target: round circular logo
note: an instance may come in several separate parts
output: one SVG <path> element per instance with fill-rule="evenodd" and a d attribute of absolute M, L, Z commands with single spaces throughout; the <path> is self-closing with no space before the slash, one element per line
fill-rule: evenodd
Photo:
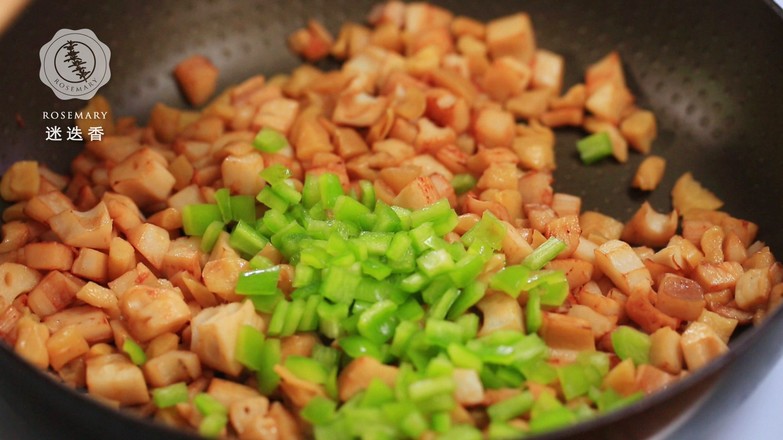
<path fill-rule="evenodd" d="M 109 81 L 110 77 L 109 63 L 110 59 L 110 50 L 90 29 L 73 30 L 69 29 L 61 29 L 54 36 L 52 40 L 42 46 L 40 52 L 41 65 L 40 78 L 43 83 L 51 88 L 57 97 L 64 100 L 73 99 L 87 100 L 92 98 L 100 88 Z"/>

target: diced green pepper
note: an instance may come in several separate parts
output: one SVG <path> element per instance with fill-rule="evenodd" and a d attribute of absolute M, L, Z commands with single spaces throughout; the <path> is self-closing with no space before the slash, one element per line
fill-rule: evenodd
<path fill-rule="evenodd" d="M 227 414 L 215 413 L 206 416 L 202 419 L 199 425 L 199 434 L 204 437 L 209 438 L 218 438 L 225 428 L 228 421 Z"/>
<path fill-rule="evenodd" d="M 230 236 L 229 240 L 229 244 L 235 249 L 246 255 L 254 255 L 261 251 L 266 245 L 268 241 L 265 237 L 257 232 L 250 224 L 240 221 L 235 227 Z"/>
<path fill-rule="evenodd" d="M 284 367 L 292 373 L 292 374 L 300 379 L 318 384 L 325 384 L 327 377 L 327 370 L 318 362 L 312 358 L 296 355 L 289 355 L 284 362 Z"/>
<path fill-rule="evenodd" d="M 577 149 L 584 164 L 589 165 L 597 162 L 612 155 L 613 150 L 611 140 L 607 132 L 599 132 L 581 139 L 577 143 Z"/>
<path fill-rule="evenodd" d="M 240 329 L 237 338 L 235 353 L 235 358 L 240 364 L 253 371 L 259 371 L 263 362 L 262 356 L 263 352 L 264 336 L 258 329 L 248 325 L 243 325 Z"/>
<path fill-rule="evenodd" d="M 522 261 L 522 265 L 532 270 L 538 270 L 545 266 L 549 262 L 556 258 L 567 246 L 563 241 L 555 237 L 551 237 L 540 245 Z"/>
<path fill-rule="evenodd" d="M 374 304 L 368 309 L 362 312 L 357 325 L 357 329 L 360 334 L 371 341 L 377 344 L 383 343 L 389 340 L 393 335 L 396 324 L 395 313 L 397 309 L 397 305 L 390 300 L 383 300 Z"/>
<path fill-rule="evenodd" d="M 309 401 L 305 407 L 301 410 L 300 415 L 303 419 L 316 426 L 325 424 L 335 419 L 337 403 L 332 400 L 322 396 L 316 396 Z"/>
<path fill-rule="evenodd" d="M 461 195 L 471 190 L 477 183 L 477 179 L 473 175 L 469 174 L 455 174 L 451 182 L 456 194 Z"/>
<path fill-rule="evenodd" d="M 248 195 L 235 195 L 230 198 L 231 212 L 231 220 L 244 222 L 252 225 L 256 220 L 256 216 L 255 201 L 253 197 Z"/>
<path fill-rule="evenodd" d="M 271 395 L 277 387 L 280 381 L 280 377 L 274 370 L 275 365 L 280 363 L 282 357 L 280 339 L 269 338 L 265 341 L 263 347 L 263 353 L 261 357 L 262 361 L 261 367 L 257 374 L 260 391 L 265 395 Z"/>
<path fill-rule="evenodd" d="M 152 389 L 152 395 L 153 401 L 158 408 L 167 408 L 188 401 L 189 397 L 188 389 L 186 383 L 182 382 L 179 382 L 163 387 Z"/>
<path fill-rule="evenodd" d="M 132 362 L 136 365 L 143 365 L 147 361 L 147 357 L 143 349 L 134 341 L 128 337 L 124 341 L 122 348 L 123 352 L 127 354 Z"/>
<path fill-rule="evenodd" d="M 284 181 L 292 176 L 291 171 L 287 168 L 280 164 L 274 164 L 265 168 L 261 171 L 260 175 L 269 185 L 273 185 Z"/>
<path fill-rule="evenodd" d="M 611 340 L 615 353 L 623 360 L 631 358 L 636 366 L 649 363 L 649 353 L 651 344 L 649 335 L 627 326 L 618 326 L 611 334 Z"/>
<path fill-rule="evenodd" d="M 264 126 L 256 135 L 253 140 L 253 146 L 260 151 L 268 153 L 275 153 L 289 145 L 285 136 L 281 133 L 273 129 L 265 127 Z"/>
<path fill-rule="evenodd" d="M 534 399 L 532 393 L 528 391 L 524 391 L 519 394 L 496 403 L 487 408 L 487 412 L 493 422 L 504 422 L 527 413 L 533 407 Z"/>
<path fill-rule="evenodd" d="M 274 294 L 278 291 L 277 287 L 280 274 L 280 266 L 273 266 L 266 269 L 258 269 L 244 272 L 239 275 L 235 289 L 236 293 L 246 295 L 270 295 Z"/>
<path fill-rule="evenodd" d="M 228 188 L 221 188 L 216 190 L 214 194 L 215 202 L 220 212 L 224 223 L 229 223 L 233 219 L 232 214 L 231 204 L 231 200 L 230 192 Z"/>
<path fill-rule="evenodd" d="M 190 236 L 202 236 L 210 224 L 216 221 L 222 222 L 223 218 L 218 206 L 213 204 L 193 204 L 182 207 L 182 217 L 183 229 L 185 233 Z"/>
<path fill-rule="evenodd" d="M 228 413 L 228 408 L 222 403 L 211 395 L 203 392 L 198 394 L 194 397 L 193 402 L 196 408 L 202 415 L 207 416 L 213 414 L 222 414 L 224 415 Z"/>

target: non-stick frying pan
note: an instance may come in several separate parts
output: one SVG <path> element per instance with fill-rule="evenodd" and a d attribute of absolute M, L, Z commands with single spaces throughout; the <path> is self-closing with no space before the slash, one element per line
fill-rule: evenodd
<path fill-rule="evenodd" d="M 783 253 L 783 176 L 783 124 L 779 110 L 783 97 L 783 25 L 778 7 L 760 0 L 704 1 L 659 0 L 654 2 L 605 0 L 436 1 L 458 13 L 486 20 L 521 10 L 531 13 L 539 45 L 565 56 L 567 85 L 579 81 L 586 65 L 615 49 L 621 53 L 630 85 L 642 107 L 651 108 L 657 116 L 660 134 L 652 149 L 669 160 L 663 185 L 649 196 L 630 190 L 629 181 L 642 156 L 633 154 L 625 166 L 609 161 L 589 168 L 580 165 L 574 151 L 574 141 L 583 134 L 576 130 L 558 132 L 556 190 L 583 196 L 585 209 L 597 209 L 625 220 L 645 198 L 661 211 L 670 209 L 669 192 L 675 178 L 687 170 L 724 200 L 726 211 L 760 224 L 761 239 Z M 0 172 L 19 159 L 36 159 L 59 171 L 68 170 L 70 160 L 83 146 L 75 142 L 46 142 L 42 111 L 76 110 L 83 101 L 61 101 L 38 80 L 39 50 L 60 28 L 90 28 L 111 50 L 111 81 L 101 91 L 114 105 L 115 114 L 136 116 L 142 120 L 155 101 L 184 106 L 170 72 L 174 65 L 189 54 L 206 54 L 221 70 L 219 85 L 223 87 L 259 72 L 269 74 L 288 71 L 300 62 L 285 47 L 285 36 L 313 16 L 335 32 L 344 20 L 362 21 L 374 0 L 283 0 L 233 1 L 229 0 L 132 2 L 74 1 L 34 2 L 0 39 L 0 94 L 3 104 L 0 108 Z M 645 438 L 681 419 L 689 407 L 720 398 L 714 418 L 741 402 L 781 353 L 783 316 L 777 312 L 761 327 L 744 331 L 731 342 L 731 353 L 664 391 L 626 409 L 551 435 L 585 438 Z M 113 411 L 43 375 L 14 356 L 7 346 L 0 344 L 0 395 L 17 416 L 26 419 L 24 432 L 10 436 L 66 438 L 176 438 L 185 436 L 142 419 Z"/>

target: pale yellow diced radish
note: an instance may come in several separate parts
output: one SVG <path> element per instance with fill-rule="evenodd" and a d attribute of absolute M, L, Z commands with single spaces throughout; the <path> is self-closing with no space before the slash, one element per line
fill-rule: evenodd
<path fill-rule="evenodd" d="M 657 137 L 657 129 L 655 116 L 652 112 L 645 110 L 637 110 L 621 122 L 620 127 L 620 131 L 629 143 L 631 147 L 644 154 L 649 153 L 652 145 L 653 140 Z"/>
<path fill-rule="evenodd" d="M 632 186 L 643 191 L 653 191 L 660 183 L 665 172 L 666 160 L 660 156 L 650 155 L 641 162 L 635 174 L 632 182 Z"/>
<path fill-rule="evenodd" d="M 41 223 L 48 223 L 49 219 L 53 216 L 67 210 L 71 210 L 75 209 L 73 202 L 66 195 L 59 191 L 52 191 L 45 193 L 36 195 L 28 200 L 23 210 L 25 215 Z"/>
<path fill-rule="evenodd" d="M 154 387 L 160 387 L 169 385 L 179 382 L 189 382 L 201 376 L 202 372 L 201 365 L 198 357 L 194 352 L 179 350 L 167 352 L 158 356 L 148 359 L 142 367 L 147 382 Z"/>
<path fill-rule="evenodd" d="M 689 273 L 703 263 L 704 259 L 703 253 L 690 241 L 678 235 L 673 235 L 667 246 L 655 253 L 650 259 L 655 262 L 669 267 L 675 270 Z"/>
<path fill-rule="evenodd" d="M 330 50 L 334 40 L 330 33 L 321 24 L 314 19 L 309 20 L 306 28 L 299 29 L 288 37 L 288 45 L 293 52 L 312 62 L 317 61 L 329 55 Z"/>
<path fill-rule="evenodd" d="M 564 58 L 560 55 L 550 51 L 542 49 L 538 49 L 535 53 L 533 60 L 533 74 L 531 84 L 533 88 L 546 88 L 551 89 L 557 96 L 560 92 L 562 87 L 564 67 Z"/>
<path fill-rule="evenodd" d="M 599 87 L 590 94 L 585 103 L 585 108 L 594 115 L 612 124 L 617 125 L 620 121 L 623 112 L 628 106 L 632 104 L 633 98 L 629 91 L 624 87 L 611 82 L 607 82 Z"/>
<path fill-rule="evenodd" d="M 49 330 L 43 323 L 37 322 L 30 316 L 24 316 L 17 322 L 17 338 L 14 347 L 14 352 L 32 364 L 39 368 L 46 369 L 49 365 L 49 355 L 46 344 L 50 336 Z"/>
<path fill-rule="evenodd" d="M 500 330 L 510 330 L 524 332 L 524 322 L 522 309 L 516 299 L 502 292 L 496 292 L 485 295 L 477 304 L 477 308 L 481 311 L 483 324 L 477 335 L 484 336 Z"/>
<path fill-rule="evenodd" d="M 178 349 L 180 340 L 179 336 L 175 333 L 168 332 L 157 336 L 151 340 L 150 340 L 145 349 L 145 353 L 148 359 L 151 359 L 160 356 L 164 354 Z"/>
<path fill-rule="evenodd" d="M 120 296 L 119 305 L 123 316 L 126 320 L 127 327 L 136 340 L 144 342 L 166 332 L 176 332 L 189 322 L 191 317 L 191 311 L 178 291 L 171 289 L 153 287 L 141 285 L 137 285 L 127 290 Z"/>
<path fill-rule="evenodd" d="M 116 193 L 108 192 L 103 195 L 102 200 L 106 205 L 109 215 L 113 221 L 113 225 L 118 229 L 124 233 L 130 229 L 144 222 L 144 216 L 134 201 L 129 197 Z"/>
<path fill-rule="evenodd" d="M 14 201 L 27 200 L 38 194 L 41 182 L 39 171 L 38 161 L 17 161 L 7 170 L 3 174 L 0 183 L 0 197 L 7 201 Z"/>
<path fill-rule="evenodd" d="M 699 182 L 695 180 L 690 172 L 686 172 L 676 181 L 671 193 L 673 206 L 681 215 L 687 215 L 690 211 L 698 209 L 705 210 L 718 210 L 724 203 L 711 192 L 702 186 Z"/>
<path fill-rule="evenodd" d="M 238 375 L 242 370 L 242 366 L 235 358 L 236 342 L 241 326 L 249 325 L 259 330 L 263 330 L 265 326 L 263 319 L 257 315 L 250 300 L 242 303 L 231 303 L 204 309 L 192 318 L 191 325 L 191 350 L 197 354 L 204 365 L 234 376 Z"/>
<path fill-rule="evenodd" d="M 553 348 L 579 351 L 586 350 L 591 351 L 595 350 L 595 340 L 593 334 L 593 330 L 590 322 L 582 318 L 554 313 L 544 312 L 540 334 L 549 347 Z"/>
<path fill-rule="evenodd" d="M 625 86 L 625 81 L 620 56 L 616 51 L 612 51 L 600 60 L 592 64 L 586 69 L 585 78 L 585 82 L 588 94 L 592 94 L 597 88 L 607 83 L 613 83 L 621 86 Z"/>
<path fill-rule="evenodd" d="M 608 276 L 619 289 L 628 295 L 635 293 L 648 294 L 652 284 L 651 274 L 633 250 L 627 243 L 617 240 L 609 240 L 597 248 L 595 252 L 595 264 L 604 274 Z"/>
<path fill-rule="evenodd" d="M 701 315 L 706 303 L 704 297 L 704 292 L 701 286 L 695 281 L 691 279 L 668 273 L 660 280 L 657 294 L 656 307 L 665 313 L 676 318 L 688 321 L 695 321 Z"/>
<path fill-rule="evenodd" d="M 30 292 L 28 296 L 28 305 L 32 311 L 41 317 L 45 317 L 63 309 L 70 305 L 74 298 L 76 293 L 84 283 L 77 278 L 65 273 L 58 271 L 50 271 Z"/>
<path fill-rule="evenodd" d="M 112 230 L 112 222 L 105 203 L 100 202 L 93 208 L 84 212 L 69 210 L 64 211 L 52 217 L 49 222 L 54 233 L 66 244 L 76 247 L 86 247 L 96 249 L 108 249 L 111 240 Z"/>
<path fill-rule="evenodd" d="M 205 103 L 214 92 L 216 88 L 218 75 L 218 70 L 210 60 L 201 55 L 194 55 L 181 61 L 174 69 L 174 75 L 178 83 L 189 102 L 194 106 L 199 106 Z"/>
<path fill-rule="evenodd" d="M 593 334 L 597 340 L 614 329 L 616 325 L 616 319 L 611 319 L 606 315 L 599 313 L 587 306 L 579 304 L 575 304 L 568 310 L 568 316 L 582 319 L 590 323 Z"/>
<path fill-rule="evenodd" d="M 229 406 L 229 419 L 231 424 L 240 436 L 240 438 L 245 438 L 243 434 L 247 428 L 253 424 L 255 420 L 266 419 L 271 420 L 265 417 L 269 408 L 269 399 L 263 396 L 254 396 L 232 402 Z"/>
<path fill-rule="evenodd" d="M 723 262 L 718 264 L 710 263 L 704 263 L 697 266 L 692 276 L 707 292 L 716 292 L 721 290 L 734 288 L 738 280 L 744 272 L 743 268 L 739 263 L 733 262 Z"/>
<path fill-rule="evenodd" d="M 308 404 L 310 400 L 318 396 L 324 397 L 326 394 L 324 387 L 319 384 L 301 379 L 292 373 L 281 364 L 274 365 L 274 370 L 280 377 L 280 390 L 286 400 L 292 403 L 295 408 L 303 408 Z"/>
<path fill-rule="evenodd" d="M 653 305 L 650 299 L 649 293 L 633 292 L 628 298 L 625 304 L 625 310 L 629 318 L 639 325 L 646 333 L 652 333 L 663 327 L 678 328 L 680 320 L 664 313 Z"/>
<path fill-rule="evenodd" d="M 581 208 L 581 197 L 564 193 L 553 193 L 552 208 L 559 217 L 570 215 L 579 216 Z M 580 230 L 581 232 L 581 225 Z"/>
<path fill-rule="evenodd" d="M 119 309 L 117 296 L 113 291 L 94 282 L 89 282 L 76 291 L 76 298 L 92 306 L 102 309 L 112 318 L 119 318 Z"/>
<path fill-rule="evenodd" d="M 340 373 L 338 380 L 338 387 L 340 400 L 345 401 L 367 388 L 373 380 L 377 379 L 389 386 L 394 386 L 397 377 L 398 367 L 383 364 L 374 358 L 367 356 L 360 356 L 349 363 Z"/>
<path fill-rule="evenodd" d="M 198 185 L 194 183 L 183 188 L 170 196 L 167 200 L 168 205 L 173 208 L 181 211 L 184 206 L 192 204 L 199 204 L 207 202 Z"/>
<path fill-rule="evenodd" d="M 150 148 L 143 148 L 133 154 L 110 170 L 109 177 L 112 189 L 118 193 L 128 196 L 141 208 L 157 202 L 166 201 L 175 183 L 175 179 L 168 169 L 168 164 L 165 158 Z"/>
<path fill-rule="evenodd" d="M 665 371 L 671 374 L 677 375 L 682 371 L 683 357 L 680 341 L 681 337 L 677 331 L 667 327 L 662 327 L 650 336 L 650 361 L 652 365 Z"/>
<path fill-rule="evenodd" d="M 146 403 L 151 400 L 144 377 L 140 368 L 130 362 L 124 355 L 115 353 L 92 357 L 86 361 L 86 383 L 88 392 L 92 395 L 118 402 L 121 405 L 134 405 Z"/>
<path fill-rule="evenodd" d="M 549 99 L 549 108 L 554 109 L 559 109 L 571 107 L 581 108 L 583 107 L 587 97 L 586 88 L 584 84 L 576 84 L 567 90 L 565 94 L 561 96 L 554 96 Z"/>
<path fill-rule="evenodd" d="M 582 108 L 570 107 L 550 110 L 540 115 L 539 118 L 542 124 L 548 127 L 577 126 L 581 126 L 583 124 L 584 116 L 584 111 Z"/>
<path fill-rule="evenodd" d="M 578 217 L 575 215 L 567 215 L 559 217 L 547 222 L 543 232 L 547 238 L 555 237 L 565 244 L 566 248 L 557 255 L 557 259 L 569 258 L 577 248 L 579 244 L 581 234 L 581 230 Z"/>
<path fill-rule="evenodd" d="M 159 227 L 171 232 L 180 229 L 182 226 L 182 216 L 179 210 L 172 208 L 167 208 L 153 214 L 148 218 L 148 222 Z"/>
<path fill-rule="evenodd" d="M 205 286 L 212 292 L 227 301 L 240 301 L 242 297 L 235 293 L 235 286 L 241 272 L 245 271 L 248 267 L 247 261 L 238 257 L 227 257 L 212 260 L 206 263 L 203 269 L 202 274 Z"/>
<path fill-rule="evenodd" d="M 255 196 L 264 186 L 264 180 L 259 174 L 264 168 L 264 158 L 259 154 L 255 152 L 240 156 L 229 156 L 223 160 L 220 168 L 224 186 L 230 189 L 232 193 L 236 194 L 251 195 Z"/>
<path fill-rule="evenodd" d="M 533 90 L 524 91 L 506 100 L 505 105 L 506 110 L 516 117 L 527 119 L 537 118 L 547 110 L 552 94 L 551 89 L 537 89 Z"/>
<path fill-rule="evenodd" d="M 706 230 L 705 230 L 700 239 L 700 246 L 705 255 L 705 262 L 712 263 L 718 264 L 724 261 L 724 257 L 723 246 L 726 235 L 723 229 L 718 226 L 713 226 Z"/>
<path fill-rule="evenodd" d="M 519 230 L 508 222 L 503 222 L 506 227 L 506 234 L 504 234 L 501 248 L 505 255 L 507 264 L 511 265 L 520 263 L 533 251 L 532 247 L 522 235 Z"/>
<path fill-rule="evenodd" d="M 134 136 L 105 135 L 99 140 L 91 140 L 86 143 L 86 150 L 91 152 L 101 159 L 115 163 L 121 162 L 142 147 L 140 140 Z"/>
<path fill-rule="evenodd" d="M 89 248 L 82 248 L 73 263 L 71 271 L 74 275 L 101 283 L 107 281 L 108 265 L 109 257 L 105 253 Z"/>
<path fill-rule="evenodd" d="M 484 399 L 484 388 L 482 383 L 476 370 L 470 369 L 454 368 L 453 376 L 456 386 L 454 393 L 455 400 L 460 404 L 466 406 L 476 405 L 482 403 Z"/>
<path fill-rule="evenodd" d="M 604 241 L 620 239 L 624 226 L 621 222 L 607 215 L 594 211 L 586 211 L 581 213 L 579 219 L 582 235 L 590 240 L 591 236 L 600 236 L 603 240 L 601 243 L 595 242 L 601 245 Z"/>
<path fill-rule="evenodd" d="M 724 343 L 728 344 L 730 338 L 739 323 L 736 319 L 725 317 L 708 310 L 704 310 L 698 319 L 698 321 L 710 326 L 721 339 Z"/>
<path fill-rule="evenodd" d="M 703 367 L 709 362 L 728 351 L 728 347 L 718 334 L 707 324 L 700 322 L 692 322 L 683 333 L 681 339 L 681 345 L 685 361 L 689 370 L 693 371 Z"/>
<path fill-rule="evenodd" d="M 433 183 L 431 178 L 427 177 L 418 177 L 405 186 L 397 195 L 393 200 L 393 204 L 410 209 L 421 209 L 434 203 L 440 198 L 438 192 Z"/>
<path fill-rule="evenodd" d="M 629 395 L 637 391 L 636 386 L 636 368 L 632 359 L 628 358 L 614 366 L 603 379 L 602 386 L 604 388 L 612 389 L 619 394 L 625 396 Z"/>
<path fill-rule="evenodd" d="M 335 123 L 346 126 L 359 127 L 369 127 L 379 119 L 385 112 L 389 104 L 388 98 L 381 96 L 373 96 L 363 92 L 356 92 L 352 93 L 344 93 L 339 96 L 333 114 L 332 118 Z"/>
<path fill-rule="evenodd" d="M 529 16 L 523 13 L 519 13 L 490 21 L 486 26 L 486 42 L 490 53 L 493 58 L 498 58 L 504 56 L 511 56 L 525 63 L 531 62 L 534 56 L 536 48 L 535 38 L 531 22 Z"/>
<path fill-rule="evenodd" d="M 674 210 L 668 214 L 658 213 L 652 207 L 646 200 L 628 222 L 623 230 L 622 239 L 632 244 L 654 247 L 661 247 L 667 244 L 671 238 L 675 235 L 678 225 L 678 212 Z"/>
<path fill-rule="evenodd" d="M 59 370 L 68 363 L 73 360 L 89 351 L 89 346 L 86 340 L 74 326 L 68 326 L 62 328 L 50 336 L 45 343 L 47 350 L 50 364 L 54 370 Z"/>
<path fill-rule="evenodd" d="M 636 387 L 641 391 L 648 395 L 667 387 L 675 381 L 676 377 L 654 366 L 647 364 L 643 364 L 637 367 L 636 376 Z"/>
<path fill-rule="evenodd" d="M 735 301 L 740 308 L 745 310 L 752 311 L 761 306 L 766 304 L 768 301 L 772 285 L 765 269 L 752 268 L 746 271 L 741 275 L 737 281 L 735 288 Z"/>
<path fill-rule="evenodd" d="M 110 242 L 107 266 L 107 274 L 109 280 L 113 280 L 125 273 L 133 269 L 136 265 L 136 260 L 135 251 L 132 245 L 125 240 L 119 237 L 113 237 Z"/>
<path fill-rule="evenodd" d="M 478 113 L 473 126 L 475 136 L 478 143 L 488 148 L 501 147 L 511 147 L 515 132 L 515 122 L 511 113 L 502 110 L 491 108 L 485 108 Z"/>
<path fill-rule="evenodd" d="M 2 298 L 4 304 L 9 305 L 20 295 L 28 292 L 34 289 L 39 283 L 42 277 L 39 272 L 24 265 L 11 262 L 4 262 L 0 264 L 0 298 Z"/>
<path fill-rule="evenodd" d="M 164 229 L 149 223 L 143 223 L 127 232 L 127 238 L 129 243 L 157 269 L 161 269 L 164 258 L 169 249 L 170 243 L 169 233 Z"/>
<path fill-rule="evenodd" d="M 523 93 L 530 83 L 533 73 L 530 67 L 526 64 L 510 56 L 505 56 L 500 58 L 496 58 L 484 71 L 480 81 L 483 90 L 494 100 L 502 103 L 513 97 Z M 549 90 L 549 95 L 553 92 Z"/>
<path fill-rule="evenodd" d="M 517 155 L 519 159 L 519 165 L 524 169 L 529 169 L 537 171 L 553 171 L 556 167 L 556 163 L 554 151 L 554 141 L 546 136 L 530 135 L 525 136 L 519 136 L 515 137 L 512 143 L 512 149 Z"/>
<path fill-rule="evenodd" d="M 98 308 L 88 305 L 71 307 L 46 317 L 43 321 L 53 334 L 65 327 L 74 327 L 89 344 L 109 341 L 112 337 L 112 330 L 110 326 L 108 318 L 104 312 Z"/>

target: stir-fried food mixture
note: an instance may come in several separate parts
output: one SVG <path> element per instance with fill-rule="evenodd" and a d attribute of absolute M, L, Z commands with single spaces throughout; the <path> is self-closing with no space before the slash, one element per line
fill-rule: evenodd
<path fill-rule="evenodd" d="M 723 203 L 688 173 L 680 177 L 672 190 L 673 211 L 660 214 L 645 202 L 627 222 L 582 209 L 579 197 L 553 191 L 555 126 L 582 126 L 587 134 L 574 148 L 586 165 L 601 160 L 627 161 L 629 148 L 648 155 L 656 135 L 655 115 L 638 107 L 625 83 L 620 56 L 613 52 L 587 68 L 584 83 L 563 87 L 564 57 L 538 47 L 529 17 L 524 12 L 482 23 L 424 3 L 389 2 L 375 7 L 366 24 L 345 23 L 335 38 L 315 20 L 289 37 L 290 48 L 311 62 L 329 56 L 345 62 L 328 72 L 306 63 L 288 74 L 252 77 L 212 99 L 219 70 L 201 55 L 184 60 L 173 72 L 184 94 L 200 112 L 156 104 L 146 127 L 122 116 L 104 122 L 105 138 L 89 142 L 72 163 L 72 176 L 62 176 L 34 161 L 17 162 L 1 176 L 0 193 L 7 202 L 0 246 L 0 336 L 22 358 L 105 403 L 210 437 L 269 439 L 509 438 L 551 430 L 605 413 L 664 388 L 725 353 L 736 327 L 758 322 L 778 304 L 783 293 L 783 271 L 751 222 L 717 211 Z M 632 185 L 644 191 L 656 190 L 665 171 L 665 160 L 651 155 L 640 165 Z M 112 112 L 106 99 L 95 97 L 87 109 Z M 87 131 L 92 120 L 75 121 Z"/>

